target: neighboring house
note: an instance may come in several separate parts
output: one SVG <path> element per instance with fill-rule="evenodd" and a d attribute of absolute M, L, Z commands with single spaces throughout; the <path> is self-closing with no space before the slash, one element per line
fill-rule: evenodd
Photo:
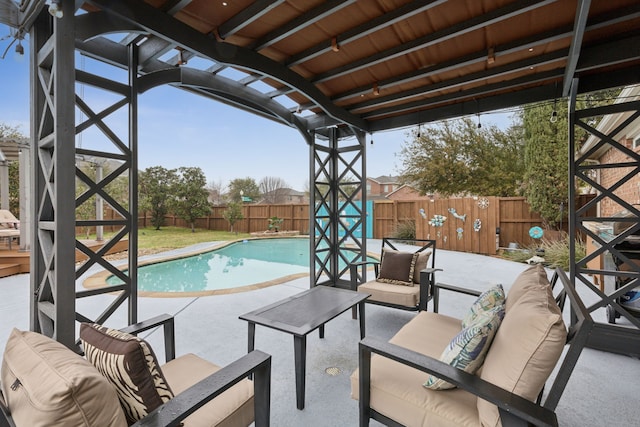
<path fill-rule="evenodd" d="M 638 118 L 612 138 L 627 148 L 640 153 L 640 118 Z M 590 156 L 590 160 L 605 164 L 614 164 L 622 162 L 629 162 L 629 156 L 615 147 L 605 145 Z M 632 204 L 640 204 L 640 174 L 636 175 L 616 189 L 615 194 L 622 199 Z M 603 187 L 610 188 L 632 170 L 628 168 L 601 168 L 596 179 Z M 607 135 L 630 116 L 631 112 L 606 115 L 597 126 L 597 130 Z M 620 213 L 623 208 L 608 197 L 599 203 L 599 216 L 610 217 Z M 640 86 L 625 87 L 620 94 L 616 103 L 634 101 L 640 99 Z M 590 136 L 580 150 L 581 155 L 591 149 L 600 139 Z"/>
<path fill-rule="evenodd" d="M 279 188 L 267 194 L 263 195 L 262 200 L 258 203 L 263 204 L 305 204 L 309 203 L 309 198 L 307 194 L 290 188 Z"/>
<path fill-rule="evenodd" d="M 383 175 L 376 178 L 372 178 L 368 177 L 366 181 L 367 200 L 384 199 L 389 194 L 397 190 L 401 185 L 398 177 L 397 177 Z"/>
<path fill-rule="evenodd" d="M 434 195 L 430 194 L 424 195 L 411 186 L 409 185 L 403 185 L 394 191 L 386 195 L 387 199 L 395 201 L 414 200 L 434 200 Z"/>

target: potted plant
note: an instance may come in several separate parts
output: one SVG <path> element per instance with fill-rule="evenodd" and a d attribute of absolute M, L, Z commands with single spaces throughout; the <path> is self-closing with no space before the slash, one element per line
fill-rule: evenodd
<path fill-rule="evenodd" d="M 275 216 L 268 219 L 269 223 L 268 228 L 268 230 L 274 232 L 278 232 L 280 227 L 284 220 L 276 216 Z"/>

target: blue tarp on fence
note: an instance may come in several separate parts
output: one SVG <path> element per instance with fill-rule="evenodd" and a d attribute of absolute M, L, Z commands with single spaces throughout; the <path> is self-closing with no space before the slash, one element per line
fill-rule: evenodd
<path fill-rule="evenodd" d="M 344 203 L 340 204 L 340 220 L 342 224 L 338 230 L 339 237 L 343 237 L 345 234 L 345 230 L 349 228 L 358 221 L 359 214 L 358 210 L 361 206 L 361 201 L 355 201 L 349 204 Z M 366 226 L 367 232 L 366 238 L 369 239 L 373 238 L 373 201 L 367 201 L 366 208 Z M 321 226 L 325 225 L 326 218 L 328 214 L 325 208 L 322 206 L 318 212 L 316 220 Z M 353 231 L 353 235 L 358 238 L 362 238 L 362 226 L 361 224 Z M 320 235 L 316 229 L 315 235 Z"/>

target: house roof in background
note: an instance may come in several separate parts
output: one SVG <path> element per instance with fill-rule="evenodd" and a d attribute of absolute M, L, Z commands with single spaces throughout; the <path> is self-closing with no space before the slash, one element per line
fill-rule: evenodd
<path fill-rule="evenodd" d="M 630 110 L 625 112 L 605 115 L 599 123 L 596 129 L 602 133 L 607 135 L 622 124 L 626 120 L 632 115 Z M 636 101 L 640 100 L 640 85 L 626 86 L 618 96 L 615 102 L 616 104 Z M 640 118 L 638 118 L 620 130 L 617 134 L 612 136 L 614 140 L 618 141 L 622 138 L 636 136 L 630 133 L 634 132 L 640 136 Z M 579 157 L 583 155 L 593 148 L 601 139 L 595 135 L 591 134 L 578 153 Z M 605 143 L 602 147 L 592 153 L 590 159 L 598 159 L 607 151 L 612 147 Z"/>
<path fill-rule="evenodd" d="M 395 176 L 382 175 L 376 178 L 370 177 L 366 178 L 381 184 L 394 184 L 398 183 L 399 179 L 399 177 Z"/>

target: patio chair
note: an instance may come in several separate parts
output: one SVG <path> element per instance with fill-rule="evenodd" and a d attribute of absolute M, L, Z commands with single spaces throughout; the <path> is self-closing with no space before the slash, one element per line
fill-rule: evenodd
<path fill-rule="evenodd" d="M 9 250 L 13 249 L 12 248 L 12 243 L 13 239 L 19 240 L 20 236 L 19 226 L 21 222 L 8 210 L 0 209 L 0 239 L 6 238 L 7 240 Z"/>
<path fill-rule="evenodd" d="M 81 333 L 86 359 L 56 341 L 38 333 L 14 330 L 9 338 L 2 363 L 2 390 L 0 426 L 56 425 L 93 426 L 235 426 L 247 426 L 255 421 L 255 427 L 270 426 L 270 396 L 271 356 L 259 351 L 253 351 L 223 368 L 219 367 L 192 354 L 188 354 L 175 358 L 174 317 L 165 314 L 118 331 L 93 324 L 81 324 Z M 164 331 L 165 355 L 167 363 L 160 368 L 153 352 L 144 340 L 140 340 L 132 335 L 161 326 Z M 246 379 L 252 373 L 253 380 Z"/>
<path fill-rule="evenodd" d="M 20 221 L 8 210 L 0 209 L 0 228 L 13 229 L 19 229 Z"/>
<path fill-rule="evenodd" d="M 371 295 L 365 302 L 404 310 L 415 311 L 427 310 L 427 302 L 431 299 L 433 286 L 435 282 L 435 272 L 441 270 L 435 268 L 436 240 L 406 239 L 387 237 L 382 240 L 381 257 L 379 262 L 365 261 L 350 264 L 350 288 L 355 291 L 366 293 Z M 373 280 L 364 281 L 365 269 L 373 264 L 375 276 Z M 406 250 L 399 251 L 395 245 L 406 244 L 416 248 L 416 251 Z M 353 318 L 357 318 L 356 308 L 352 310 Z"/>
<path fill-rule="evenodd" d="M 502 305 L 494 290 L 483 292 L 463 320 L 433 312 L 421 312 L 406 325 L 388 342 L 368 336 L 359 343 L 359 368 L 352 376 L 352 397 L 359 400 L 360 426 L 368 426 L 370 418 L 391 426 L 418 425 L 549 426 L 558 426 L 555 410 L 595 323 L 564 271 L 557 269 L 550 283 L 542 266 L 534 266 L 522 273 L 513 284 Z M 572 317 L 577 321 L 566 331 L 562 313 L 567 296 Z M 543 400 L 544 385 L 559 362 L 554 379 Z M 551 287 L 559 281 L 564 289 L 554 298 Z M 463 288 L 437 283 L 436 287 L 455 292 Z M 465 321 L 471 322 L 469 327 L 459 330 Z M 475 295 L 472 291 L 464 290 L 464 294 Z M 493 299 L 496 305 L 489 304 Z"/>

